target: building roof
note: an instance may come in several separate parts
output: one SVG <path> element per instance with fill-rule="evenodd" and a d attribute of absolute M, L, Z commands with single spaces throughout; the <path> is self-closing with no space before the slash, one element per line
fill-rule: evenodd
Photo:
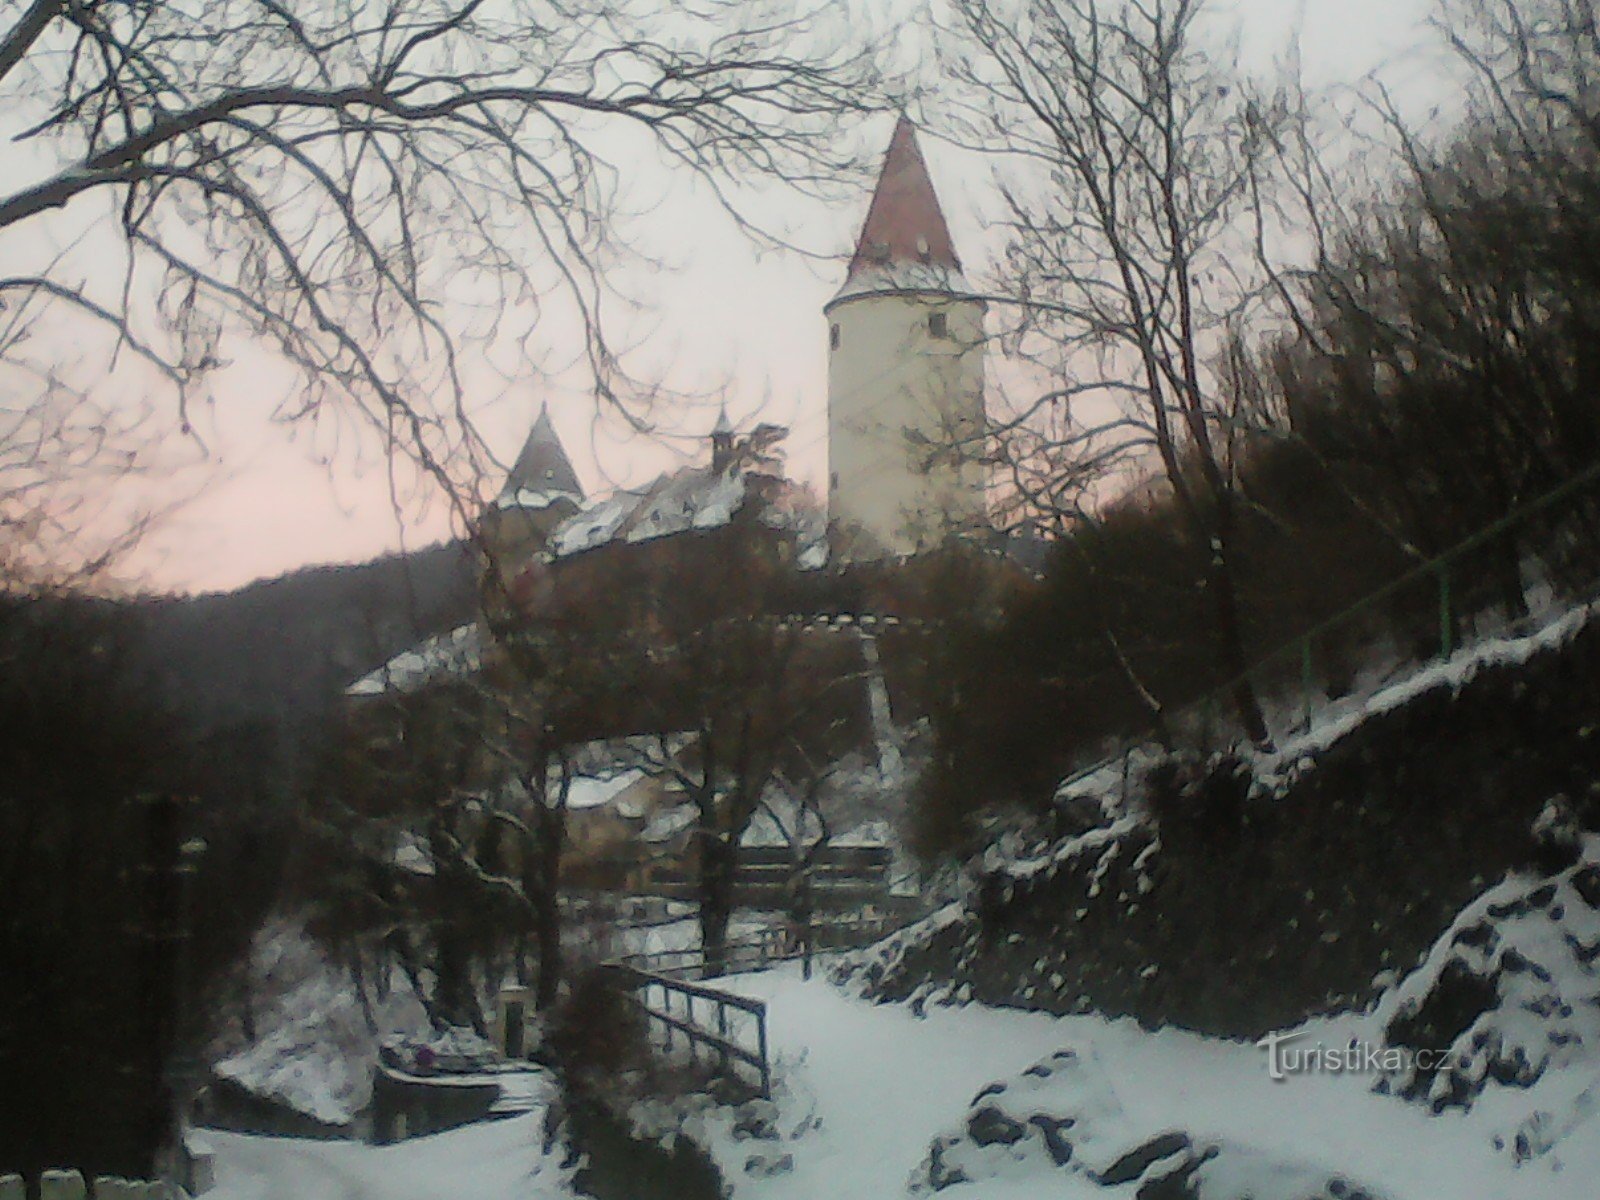
<path fill-rule="evenodd" d="M 497 501 L 500 507 L 544 507 L 560 496 L 569 496 L 581 503 L 584 492 L 550 418 L 547 406 L 543 406 L 508 476 Z"/>
<path fill-rule="evenodd" d="M 957 254 L 911 120 L 901 116 L 892 137 L 844 285 L 835 301 L 870 291 L 893 290 L 952 290 L 965 287 Z"/>

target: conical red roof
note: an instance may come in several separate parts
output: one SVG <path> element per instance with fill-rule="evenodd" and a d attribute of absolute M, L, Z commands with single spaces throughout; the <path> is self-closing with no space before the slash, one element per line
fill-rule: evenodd
<path fill-rule="evenodd" d="M 893 134 L 874 195 L 848 273 L 847 282 L 867 270 L 889 264 L 919 263 L 959 270 L 959 261 L 911 121 L 902 115 Z"/>

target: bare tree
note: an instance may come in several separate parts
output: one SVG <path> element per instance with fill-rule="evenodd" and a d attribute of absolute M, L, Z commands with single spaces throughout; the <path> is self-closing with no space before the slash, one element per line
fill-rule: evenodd
<path fill-rule="evenodd" d="M 519 342 L 535 324 L 573 328 L 600 398 L 624 406 L 636 398 L 606 325 L 616 263 L 626 257 L 615 216 L 628 172 L 612 164 L 619 146 L 632 162 L 652 154 L 701 178 L 748 230 L 757 231 L 733 201 L 743 177 L 821 188 L 838 177 L 838 116 L 870 106 L 874 76 L 867 57 L 842 47 L 818 11 L 720 1 L 668 13 L 632 0 L 396 0 L 378 6 L 346 0 L 27 0 L 0 17 L 0 102 L 21 127 L 0 198 L 0 302 L 82 319 L 71 328 L 104 327 L 116 352 L 170 391 L 183 411 L 230 356 L 268 346 L 299 373 L 279 412 L 290 419 L 355 409 L 453 492 L 480 476 L 484 460 L 467 418 L 461 352 L 505 338 Z M 39 258 L 32 247 L 76 239 L 76 253 Z M 465 525 L 469 501 L 455 498 Z"/>
<path fill-rule="evenodd" d="M 1228 65 L 1225 50 L 1200 35 L 1204 0 L 1104 4 L 1085 0 L 950 0 L 951 72 L 966 89 L 961 133 L 1024 164 L 1039 183 L 1013 182 L 1003 188 L 1011 234 L 993 301 L 1015 318 L 1001 335 L 1009 349 L 1054 371 L 1063 382 L 1037 396 L 998 429 L 1000 444 L 1021 456 L 1015 479 L 1033 501 L 1067 513 L 1102 472 L 1153 451 L 1190 533 L 1210 561 L 1204 584 L 1212 605 L 1219 667 L 1235 684 L 1234 699 L 1247 736 L 1263 742 L 1269 735 L 1249 681 L 1233 544 L 1238 503 L 1232 432 L 1214 364 L 1230 331 L 1251 318 L 1265 286 L 1250 270 L 1249 187 L 1258 164 L 1273 152 L 1272 128 L 1284 111 L 1276 102 L 1257 101 Z"/>
<path fill-rule="evenodd" d="M 31 590 L 82 584 L 121 558 L 177 498 L 172 496 L 160 510 L 133 508 L 130 499 L 114 495 L 120 482 L 172 465 L 171 456 L 162 453 L 148 406 L 114 406 L 74 387 L 35 355 L 34 316 L 24 305 L 0 309 L 0 361 L 6 378 L 0 386 L 0 587 Z"/>

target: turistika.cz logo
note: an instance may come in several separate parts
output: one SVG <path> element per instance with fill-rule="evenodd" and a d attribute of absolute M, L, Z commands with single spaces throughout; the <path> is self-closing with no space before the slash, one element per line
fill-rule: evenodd
<path fill-rule="evenodd" d="M 1389 1046 L 1354 1039 L 1342 1045 L 1329 1045 L 1322 1042 L 1295 1044 L 1307 1036 L 1306 1031 L 1269 1033 L 1255 1045 L 1267 1051 L 1267 1067 L 1270 1080 L 1281 1081 L 1293 1075 L 1317 1074 L 1400 1073 L 1419 1072 L 1427 1074 L 1448 1068 L 1453 1061 L 1452 1051 Z"/>

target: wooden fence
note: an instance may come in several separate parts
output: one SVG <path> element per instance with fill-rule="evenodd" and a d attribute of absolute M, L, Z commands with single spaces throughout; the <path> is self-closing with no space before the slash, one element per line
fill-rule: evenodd
<path fill-rule="evenodd" d="M 723 990 L 634 967 L 622 967 L 633 997 L 648 1020 L 660 1028 L 664 1050 L 671 1055 L 679 1038 L 683 1039 L 692 1063 L 700 1063 L 703 1054 L 708 1064 L 730 1077 L 737 1077 L 740 1066 L 753 1070 L 758 1094 L 766 1099 L 771 1097 L 771 1068 L 769 1059 L 765 1003 Z"/>

